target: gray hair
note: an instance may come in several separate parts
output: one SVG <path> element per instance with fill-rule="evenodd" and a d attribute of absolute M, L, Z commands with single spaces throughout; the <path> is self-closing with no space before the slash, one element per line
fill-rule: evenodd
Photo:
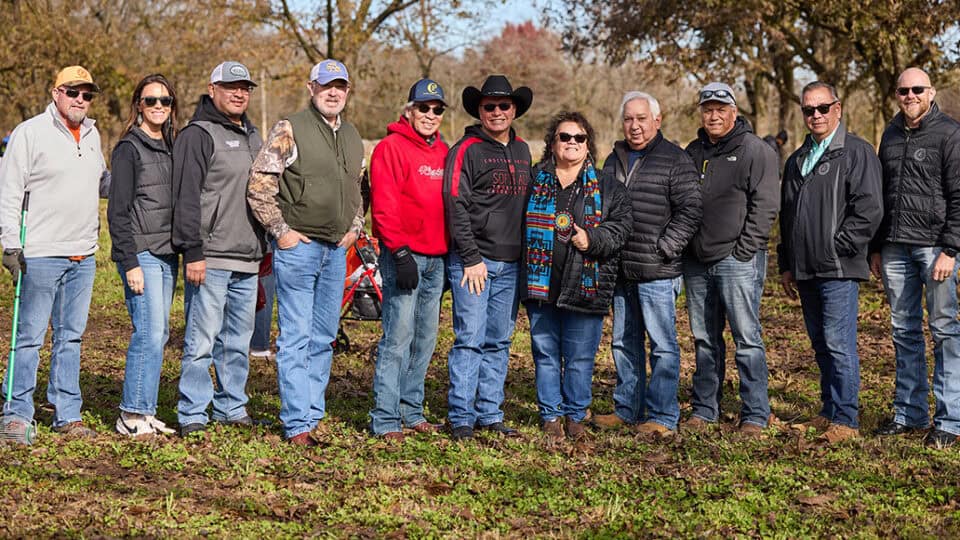
<path fill-rule="evenodd" d="M 626 104 L 633 100 L 642 99 L 646 100 L 649 105 L 651 113 L 654 117 L 662 115 L 659 103 L 653 96 L 645 92 L 637 91 L 630 91 L 624 94 L 620 107 L 620 116 L 623 116 Z"/>
<path fill-rule="evenodd" d="M 834 86 L 827 83 L 820 81 L 816 80 L 804 86 L 801 92 L 801 99 L 807 93 L 813 90 L 821 88 L 828 90 L 831 96 L 834 100 L 841 101 Z"/>

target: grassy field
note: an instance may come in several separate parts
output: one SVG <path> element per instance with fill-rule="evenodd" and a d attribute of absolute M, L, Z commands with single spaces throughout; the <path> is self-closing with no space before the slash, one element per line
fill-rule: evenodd
<path fill-rule="evenodd" d="M 734 431 L 737 376 L 729 360 L 722 427 L 715 432 L 651 442 L 627 432 L 594 432 L 585 443 L 549 443 L 539 432 L 526 319 L 521 309 L 512 351 L 505 406 L 508 421 L 520 428 L 523 438 L 508 440 L 482 435 L 467 443 L 452 443 L 446 435 L 418 436 L 394 445 L 368 436 L 366 428 L 373 368 L 369 354 L 379 336 L 379 323 L 349 323 L 353 351 L 335 358 L 322 446 L 309 450 L 285 444 L 278 428 L 213 428 L 185 440 L 175 437 L 131 441 L 115 433 L 129 325 L 119 281 L 104 237 L 83 355 L 84 420 L 99 432 L 97 439 L 67 441 L 49 431 L 50 413 L 39 409 L 40 434 L 33 447 L 0 447 L 0 537 L 359 537 L 534 538 L 573 537 L 960 537 L 960 459 L 956 450 L 926 450 L 919 436 L 887 439 L 869 436 L 832 447 L 821 446 L 812 435 L 773 427 L 760 439 L 741 439 Z M 788 424 L 807 419 L 818 412 L 819 376 L 804 332 L 799 306 L 783 297 L 771 266 L 762 308 L 770 371 L 770 395 L 774 413 Z M 862 427 L 867 434 L 889 413 L 894 371 L 888 311 L 877 283 L 862 287 L 860 329 Z M 173 426 L 183 328 L 182 295 L 178 294 L 172 318 L 172 338 L 165 355 L 158 416 Z M 426 383 L 428 418 L 438 422 L 445 417 L 446 355 L 452 342 L 448 300 L 442 317 L 441 334 Z M 253 358 L 248 386 L 252 414 L 276 421 L 279 404 L 273 362 Z M 609 412 L 615 376 L 607 335 L 598 355 L 594 383 L 594 412 Z M 693 367 L 692 342 L 681 301 L 679 325 L 682 351 L 681 400 L 685 410 Z M 7 276 L 0 278 L 0 325 L 8 338 L 13 291 Z M 43 351 L 36 406 L 43 406 L 50 345 Z"/>

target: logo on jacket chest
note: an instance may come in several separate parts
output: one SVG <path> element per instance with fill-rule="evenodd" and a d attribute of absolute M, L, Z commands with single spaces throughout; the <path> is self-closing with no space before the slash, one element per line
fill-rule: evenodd
<path fill-rule="evenodd" d="M 443 167 L 433 168 L 425 164 L 420 166 L 418 170 L 418 174 L 423 177 L 427 177 L 433 180 L 438 180 L 442 178 L 444 170 Z"/>
<path fill-rule="evenodd" d="M 822 176 L 827 174 L 830 170 L 830 163 L 828 162 L 824 162 L 819 165 L 816 170 L 817 174 Z"/>
<path fill-rule="evenodd" d="M 914 153 L 913 156 L 916 161 L 924 161 L 926 157 L 927 154 L 926 149 L 922 148 L 917 148 Z"/>
<path fill-rule="evenodd" d="M 241 143 L 240 140 L 225 140 L 224 143 L 227 147 L 232 148 L 239 148 Z"/>

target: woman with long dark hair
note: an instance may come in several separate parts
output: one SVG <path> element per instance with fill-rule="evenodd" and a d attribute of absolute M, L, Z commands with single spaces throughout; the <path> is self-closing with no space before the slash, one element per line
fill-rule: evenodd
<path fill-rule="evenodd" d="M 534 359 L 538 406 L 544 432 L 549 437 L 579 439 L 585 435 L 585 422 L 591 400 L 591 384 L 595 356 L 600 342 L 604 317 L 611 305 L 619 264 L 618 254 L 632 227 L 632 214 L 624 186 L 614 178 L 601 178 L 594 165 L 595 133 L 586 118 L 578 112 L 562 112 L 553 119 L 547 130 L 543 157 L 534 169 L 525 218 L 524 253 L 525 280 L 521 281 L 520 294 L 529 315 L 532 354 Z"/>
<path fill-rule="evenodd" d="M 168 337 L 168 321 L 178 269 L 178 257 L 171 243 L 172 203 L 172 146 L 177 124 L 177 100 L 173 85 L 161 74 L 152 74 L 140 81 L 134 92 L 124 134 L 114 149 L 111 160 L 112 178 L 108 206 L 109 229 L 112 242 L 112 259 L 116 264 L 124 287 L 125 301 L 134 328 L 127 351 L 123 393 L 116 428 L 123 435 L 136 436 L 175 432 L 155 417 L 164 347 Z"/>

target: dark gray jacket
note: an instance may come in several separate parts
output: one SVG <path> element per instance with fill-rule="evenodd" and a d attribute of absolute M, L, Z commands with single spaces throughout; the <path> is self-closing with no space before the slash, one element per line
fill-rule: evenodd
<path fill-rule="evenodd" d="M 869 279 L 867 252 L 868 245 L 879 225 L 883 213 L 880 163 L 869 143 L 846 130 L 842 122 L 827 149 L 806 177 L 801 174 L 801 166 L 812 148 L 812 138 L 808 135 L 803 145 L 789 157 L 785 165 L 782 189 L 780 222 L 781 242 L 777 248 L 779 272 L 791 271 L 797 280 L 824 278 Z"/>
<path fill-rule="evenodd" d="M 625 141 L 617 141 L 603 168 L 602 175 L 612 177 L 626 185 L 633 216 L 633 228 L 621 253 L 621 273 L 627 279 L 633 281 L 647 281 L 677 277 L 681 274 L 681 254 L 699 227 L 702 213 L 700 188 L 696 169 L 688 155 L 678 146 L 666 140 L 658 133 L 645 149 L 643 156 L 636 160 L 632 169 L 627 172 L 629 147 Z"/>
<path fill-rule="evenodd" d="M 885 214 L 879 230 L 870 247 L 871 253 L 878 253 L 885 242 L 896 242 L 921 246 L 937 246 L 960 252 L 960 123 L 939 110 L 935 102 L 916 130 L 905 127 L 902 112 L 896 115 L 883 134 L 879 152 L 883 173 L 883 187 Z"/>
<path fill-rule="evenodd" d="M 690 243 L 689 253 L 701 262 L 708 263 L 720 260 L 731 254 L 742 262 L 750 260 L 758 250 L 766 250 L 769 233 L 779 208 L 778 163 L 775 152 L 753 133 L 752 129 L 742 117 L 738 117 L 732 130 L 715 144 L 711 143 L 705 131 L 701 128 L 696 139 L 685 148 L 700 172 L 703 206 L 703 215 L 700 228 Z"/>

